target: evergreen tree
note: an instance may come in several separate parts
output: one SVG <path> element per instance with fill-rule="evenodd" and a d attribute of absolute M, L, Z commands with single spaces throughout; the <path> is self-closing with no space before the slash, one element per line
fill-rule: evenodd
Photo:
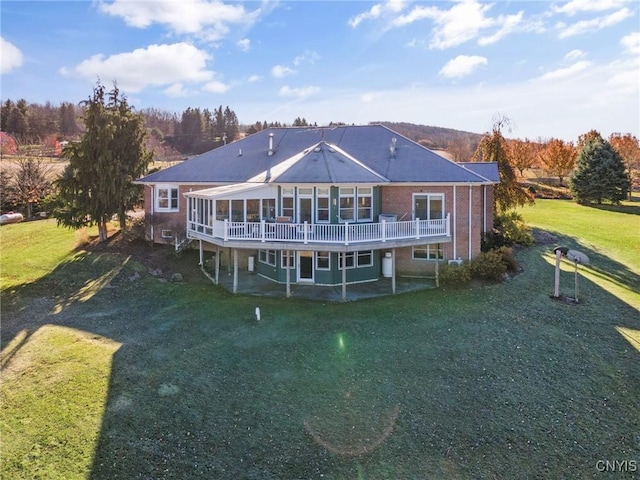
<path fill-rule="evenodd" d="M 84 122 L 86 131 L 80 142 L 69 145 L 62 154 L 70 161 L 62 175 L 56 182 L 58 193 L 53 215 L 61 225 L 71 228 L 97 225 L 101 242 L 107 239 L 107 222 L 117 214 L 123 227 L 126 209 L 132 208 L 138 187 L 132 184 L 133 180 L 144 174 L 151 159 L 144 146 L 145 134 L 143 117 L 133 112 L 125 97 L 121 96 L 116 86 L 109 93 L 105 93 L 105 87 L 98 83 L 93 92 L 93 96 L 85 103 L 86 108 Z"/>
<path fill-rule="evenodd" d="M 574 198 L 580 203 L 587 203 L 596 202 L 600 204 L 604 201 L 609 201 L 616 204 L 625 199 L 631 183 L 630 177 L 626 171 L 624 162 L 619 153 L 597 132 L 590 132 L 582 141 L 575 168 L 571 178 L 571 191 Z"/>

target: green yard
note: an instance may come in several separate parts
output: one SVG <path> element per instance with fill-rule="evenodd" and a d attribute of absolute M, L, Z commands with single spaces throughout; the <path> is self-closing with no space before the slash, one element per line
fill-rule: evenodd
<path fill-rule="evenodd" d="M 571 305 L 548 298 L 553 289 L 553 244 L 540 245 L 517 252 L 525 271 L 504 284 L 462 289 L 439 289 L 344 304 L 234 296 L 203 281 L 197 268 L 188 267 L 183 284 L 166 283 L 151 275 L 142 257 L 112 248 L 74 249 L 75 235 L 46 221 L 0 228 L 2 279 L 1 477 L 30 479 L 203 478 L 229 479 L 590 478 L 634 478 L 640 471 L 640 269 L 638 216 L 632 204 L 626 214 L 561 203 L 541 202 L 524 210 L 525 217 L 536 226 L 558 232 L 560 242 L 588 253 L 594 265 L 581 269 L 581 305 Z M 599 460 L 626 462 L 627 472 L 601 473 Z M 561 279 L 563 291 L 573 292 L 573 266 L 565 262 Z M 181 261 L 196 265 L 196 252 L 187 252 Z M 254 307 L 262 309 L 262 322 L 255 321 Z M 607 225 L 605 235 L 590 224 Z M 54 243 L 50 257 L 39 254 Z M 173 255 L 166 250 L 166 260 L 175 266 Z M 16 258 L 33 263 L 28 268 Z"/>

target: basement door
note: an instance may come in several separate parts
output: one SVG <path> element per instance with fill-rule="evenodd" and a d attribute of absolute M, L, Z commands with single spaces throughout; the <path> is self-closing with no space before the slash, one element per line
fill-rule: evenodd
<path fill-rule="evenodd" d="M 303 283 L 314 283 L 314 257 L 313 252 L 309 251 L 299 251 L 298 254 L 298 263 L 297 267 L 298 277 L 298 282 Z"/>

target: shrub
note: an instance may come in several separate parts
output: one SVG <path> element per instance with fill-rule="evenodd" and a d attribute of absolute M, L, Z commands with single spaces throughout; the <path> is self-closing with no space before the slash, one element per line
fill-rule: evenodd
<path fill-rule="evenodd" d="M 495 248 L 495 252 L 500 256 L 502 262 L 505 266 L 508 272 L 514 272 L 518 270 L 518 264 L 513 253 L 513 250 L 509 247 L 503 246 L 496 249 Z"/>
<path fill-rule="evenodd" d="M 442 269 L 439 275 L 440 280 L 443 285 L 449 285 L 460 286 L 468 283 L 471 279 L 471 272 L 468 264 L 458 265 L 454 264 L 452 265 L 445 265 Z"/>
<path fill-rule="evenodd" d="M 501 280 L 506 272 L 507 268 L 503 261 L 502 255 L 495 250 L 491 250 L 487 252 L 483 252 L 470 262 L 470 271 L 473 278 L 485 280 Z"/>
<path fill-rule="evenodd" d="M 494 222 L 494 228 L 492 232 L 487 232 L 484 237 L 482 243 L 482 251 L 486 252 L 492 249 L 503 246 L 510 246 L 516 244 L 527 246 L 532 246 L 535 242 L 531 229 L 527 226 L 522 217 L 517 211 L 512 211 L 501 213 L 496 216 Z"/>

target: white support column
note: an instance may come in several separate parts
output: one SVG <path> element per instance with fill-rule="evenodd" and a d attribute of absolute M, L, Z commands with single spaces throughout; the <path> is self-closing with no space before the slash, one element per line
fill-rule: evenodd
<path fill-rule="evenodd" d="M 215 284 L 219 286 L 219 281 L 220 261 L 220 247 L 218 246 L 216 247 L 215 266 Z"/>
<path fill-rule="evenodd" d="M 396 294 L 396 250 L 394 247 L 392 250 L 392 294 Z"/>
<path fill-rule="evenodd" d="M 199 266 L 201 267 L 204 265 L 203 260 L 203 243 L 201 239 L 199 241 Z"/>
<path fill-rule="evenodd" d="M 233 248 L 233 289 L 232 291 L 234 294 L 237 293 L 238 281 L 238 258 L 237 249 Z"/>
<path fill-rule="evenodd" d="M 346 301 L 346 256 L 345 252 L 341 252 L 343 253 L 339 253 L 339 255 L 342 255 L 342 301 Z"/>
<path fill-rule="evenodd" d="M 287 258 L 286 271 L 286 298 L 290 298 L 291 294 L 290 283 L 290 263 L 291 259 L 289 250 L 288 249 L 285 253 Z"/>
<path fill-rule="evenodd" d="M 438 254 L 438 253 L 440 249 L 440 243 L 436 244 L 436 251 L 435 272 L 435 279 L 436 287 L 439 288 L 439 264 L 440 260 Z"/>
<path fill-rule="evenodd" d="M 261 242 L 265 243 L 265 228 L 266 224 L 264 219 L 262 219 L 260 225 L 260 230 Z"/>
<path fill-rule="evenodd" d="M 381 222 L 382 236 L 382 242 L 386 242 L 386 220 L 384 219 L 383 218 Z"/>

